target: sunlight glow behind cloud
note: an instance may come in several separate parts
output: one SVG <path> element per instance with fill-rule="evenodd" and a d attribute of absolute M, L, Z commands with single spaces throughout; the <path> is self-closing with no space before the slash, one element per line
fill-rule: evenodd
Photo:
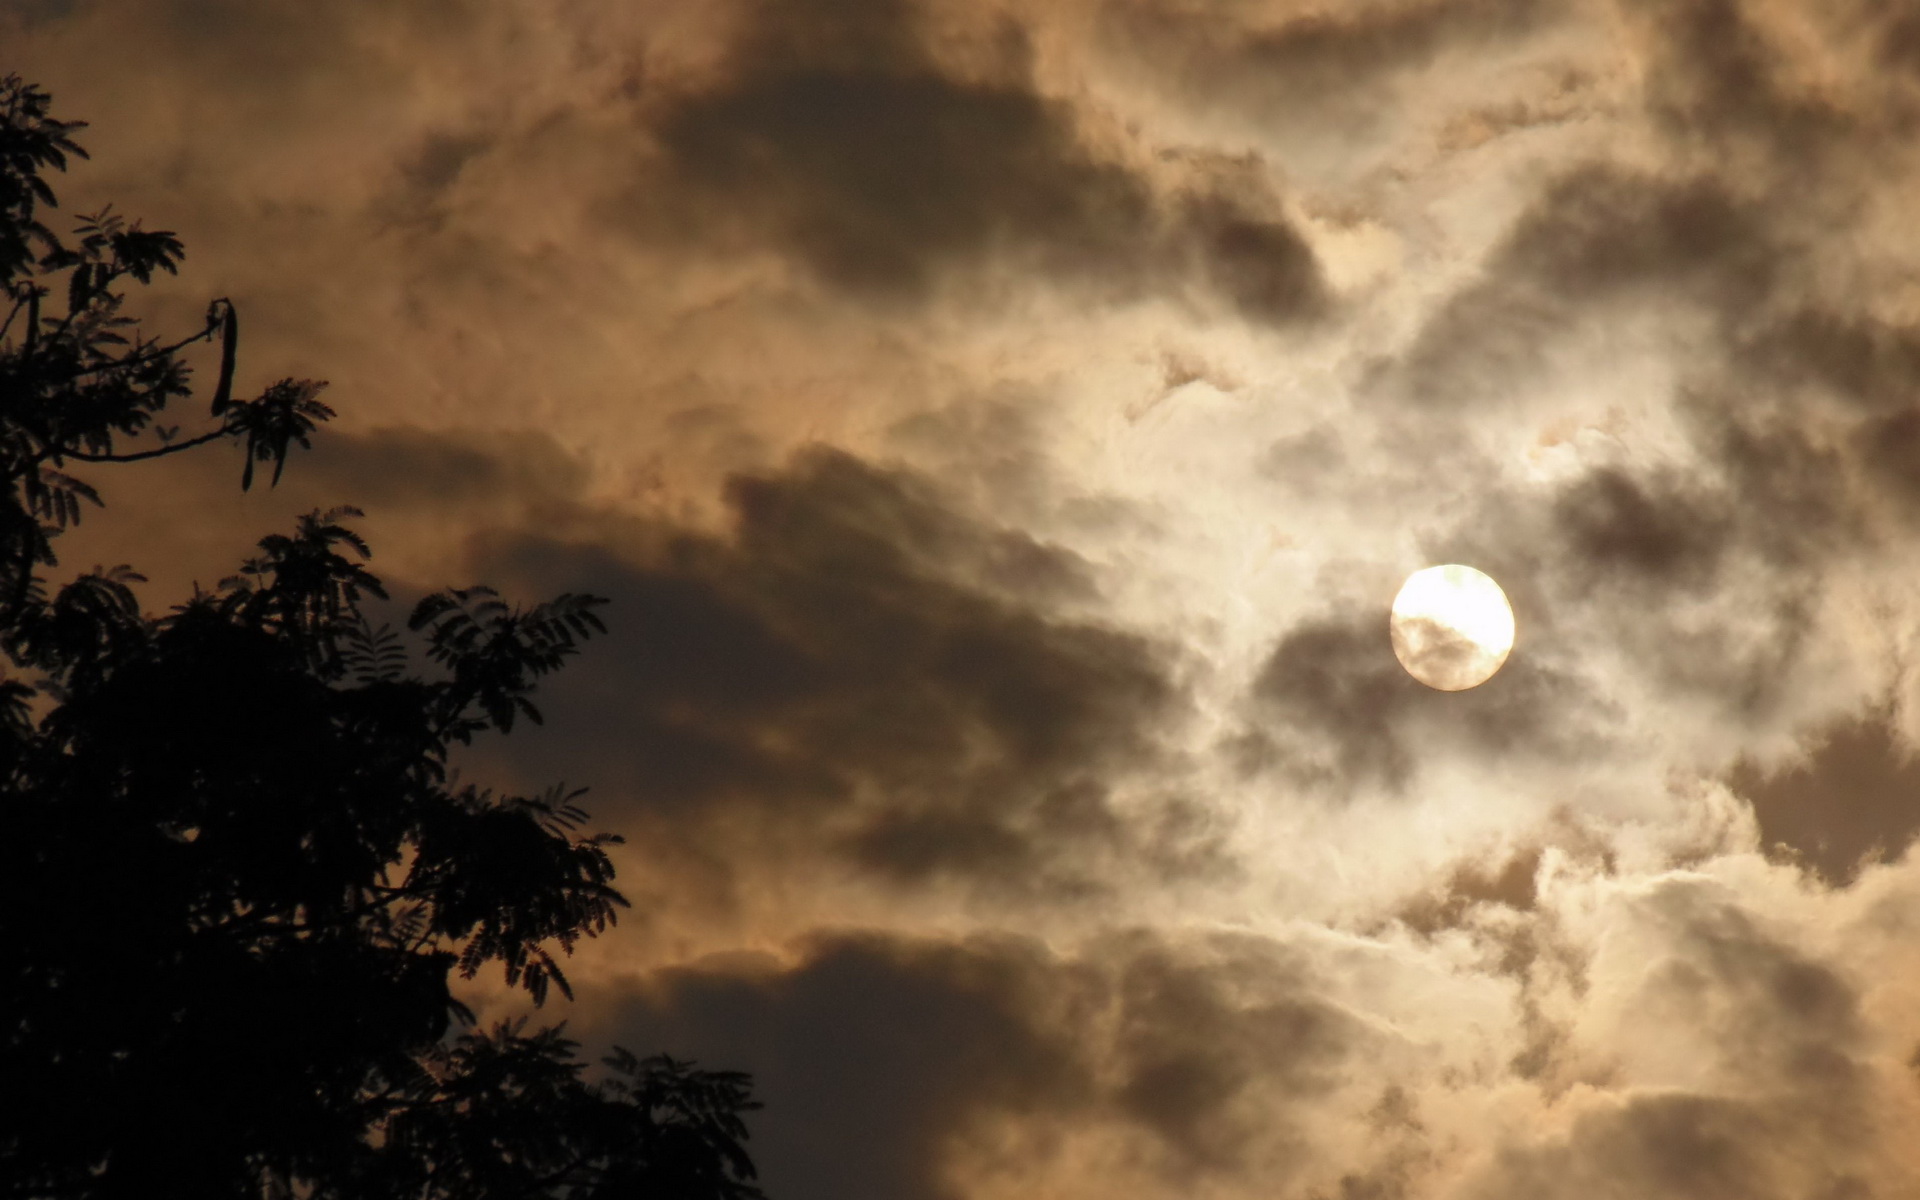
<path fill-rule="evenodd" d="M 1878 0 L 1382 0 L 1363 4 L 1078 0 L 1024 11 L 980 0 L 388 5 L 97 0 L 0 14 L 0 43 L 88 129 L 62 212 L 114 204 L 184 238 L 190 256 L 151 312 L 179 328 L 224 294 L 245 313 L 242 373 L 327 377 L 342 421 L 276 492 L 232 497 L 229 464 L 141 466 L 102 480 L 109 509 L 70 538 L 72 564 L 178 557 L 144 596 L 164 608 L 298 510 L 356 502 L 389 580 L 609 594 L 612 635 L 542 696 L 548 720 L 474 769 L 589 785 L 594 818 L 628 837 L 619 865 L 636 917 L 579 953 L 571 1031 L 755 1071 L 768 1104 L 754 1139 L 773 1196 L 1070 1200 L 1111 1195 L 1407 1200 L 1765 1197 L 1896 1200 L 1920 1193 L 1920 940 L 1911 648 L 1920 507 L 1920 254 L 1906 202 L 1920 176 L 1920 25 Z M 1382 634 L 1394 588 L 1423 565 L 1467 561 L 1501 581 L 1527 641 L 1483 687 L 1441 694 L 1407 677 Z"/>

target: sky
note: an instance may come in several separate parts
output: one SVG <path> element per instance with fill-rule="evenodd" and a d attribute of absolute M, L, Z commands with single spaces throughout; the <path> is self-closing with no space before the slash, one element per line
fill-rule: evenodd
<path fill-rule="evenodd" d="M 62 543 L 63 569 L 132 561 L 153 611 L 230 572 L 259 536 L 310 509 L 350 503 L 397 598 L 482 580 L 528 602 L 568 590 L 607 595 L 611 630 L 541 694 L 547 722 L 478 751 L 469 772 L 507 787 L 585 786 L 634 908 L 569 963 L 578 999 L 545 1008 L 592 1048 L 616 1042 L 754 1073 L 753 1153 L 776 1200 L 1238 1200 L 1872 1200 L 1920 1193 L 1920 778 L 1912 665 L 1920 559 L 1920 12 L 1899 0 L 715 0 L 337 0 L 3 0 L 4 65 L 47 87 L 93 157 L 56 184 L 67 214 L 111 204 L 186 242 L 184 273 L 140 298 L 151 329 L 194 330 L 213 296 L 238 305 L 242 391 L 288 376 L 326 380 L 339 417 L 275 490 L 238 491 L 236 455 L 184 456 L 95 476 L 108 506 Z M 1444 694 L 1409 679 L 1391 652 L 1386 612 L 1409 571 L 1468 562 L 1507 589 L 1520 632 L 1507 666 L 1481 688 Z"/>

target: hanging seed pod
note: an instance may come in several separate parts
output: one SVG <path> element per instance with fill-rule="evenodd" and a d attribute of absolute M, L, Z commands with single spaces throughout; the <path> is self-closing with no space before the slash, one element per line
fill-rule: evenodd
<path fill-rule="evenodd" d="M 237 353 L 237 317 L 235 307 L 229 299 L 214 302 L 225 307 L 221 322 L 222 350 L 220 372 L 210 411 L 213 416 L 219 417 L 229 406 Z"/>

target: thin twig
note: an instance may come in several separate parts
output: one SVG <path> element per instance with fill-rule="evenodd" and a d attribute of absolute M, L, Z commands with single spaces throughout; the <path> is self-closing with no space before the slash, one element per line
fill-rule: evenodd
<path fill-rule="evenodd" d="M 56 459 L 71 458 L 86 462 L 105 463 L 126 463 L 161 457 L 196 447 L 231 435 L 235 431 L 224 427 L 182 442 L 169 444 L 151 450 L 124 454 L 96 454 L 72 449 L 55 449 L 49 456 Z"/>

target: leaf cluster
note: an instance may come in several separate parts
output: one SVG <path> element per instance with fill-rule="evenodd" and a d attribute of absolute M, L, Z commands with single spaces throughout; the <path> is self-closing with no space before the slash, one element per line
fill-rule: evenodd
<path fill-rule="evenodd" d="M 100 500 L 92 486 L 68 471 L 68 463 L 127 462 L 170 455 L 225 440 L 243 448 L 242 487 L 251 488 L 258 464 L 270 464 L 277 484 L 293 447 L 308 447 L 315 428 L 335 414 L 318 397 L 324 382 L 282 378 L 249 399 L 233 399 L 239 332 L 237 309 L 229 299 L 212 301 L 202 328 L 169 342 L 147 337 L 125 310 L 127 284 L 149 285 L 159 273 L 177 274 L 185 249 L 173 231 L 143 229 L 107 208 L 78 218 L 68 240 L 43 221 L 41 209 L 56 207 L 56 197 L 44 175 L 85 152 L 70 136 L 83 125 L 52 118 L 47 93 L 13 75 L 0 80 L 0 327 L 0 399 L 7 407 L 0 429 L 0 469 L 9 485 L 0 496 L 0 619 L 22 604 L 35 568 L 56 565 L 52 541 Z M 204 427 L 188 436 L 156 420 L 169 405 L 190 395 L 192 370 L 182 353 L 199 342 L 220 344 L 219 374 Z"/>
<path fill-rule="evenodd" d="M 436 1083 L 425 1099 L 398 1112 L 385 1127 L 391 1145 L 433 1148 L 433 1156 L 403 1152 L 379 1167 L 398 1165 L 400 1174 L 364 1180 L 377 1194 L 500 1197 L 556 1195 L 578 1200 L 697 1196 L 723 1200 L 761 1200 L 741 1144 L 747 1133 L 740 1114 L 756 1108 L 745 1074 L 706 1070 L 662 1055 L 640 1058 L 622 1049 L 602 1060 L 607 1076 L 596 1085 L 583 1086 L 577 1045 L 558 1026 L 526 1034 L 523 1023 L 501 1023 L 486 1033 L 458 1038 L 427 1066 Z"/>

